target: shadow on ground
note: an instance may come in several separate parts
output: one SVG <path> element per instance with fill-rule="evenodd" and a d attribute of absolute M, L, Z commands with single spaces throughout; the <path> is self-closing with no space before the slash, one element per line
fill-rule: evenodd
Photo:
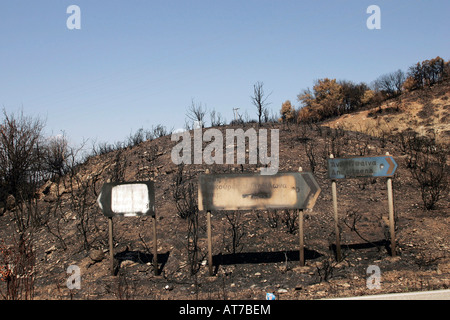
<path fill-rule="evenodd" d="M 153 263 L 153 254 L 149 253 L 145 253 L 140 251 L 129 251 L 127 250 L 122 252 L 116 253 L 114 256 L 115 260 L 118 262 L 115 269 L 115 273 L 116 275 L 123 261 L 128 260 L 141 264 Z M 157 255 L 158 266 L 158 274 L 160 274 L 168 260 L 170 253 L 168 250 L 166 253 L 160 254 Z"/>
<path fill-rule="evenodd" d="M 391 247 L 390 249 L 391 244 L 390 241 L 384 240 L 380 240 L 378 241 L 361 243 L 349 244 L 341 244 L 341 248 L 344 250 L 348 249 L 361 250 L 365 249 L 376 248 L 379 250 L 383 247 L 387 252 L 390 256 L 391 254 Z M 331 244 L 330 248 L 333 252 L 336 259 L 337 259 L 337 249 L 335 244 Z"/>
<path fill-rule="evenodd" d="M 216 273 L 220 265 L 247 264 L 273 263 L 282 262 L 299 261 L 300 259 L 298 250 L 292 250 L 288 251 L 264 252 L 248 252 L 244 253 L 224 254 L 220 254 L 213 256 L 213 264 L 215 268 L 214 274 Z M 305 260 L 309 260 L 316 259 L 323 255 L 314 250 L 310 250 L 305 248 L 304 252 Z"/>

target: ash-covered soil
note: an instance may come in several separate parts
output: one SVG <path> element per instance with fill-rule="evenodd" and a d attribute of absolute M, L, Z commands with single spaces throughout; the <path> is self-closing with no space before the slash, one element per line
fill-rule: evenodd
<path fill-rule="evenodd" d="M 71 190 L 67 181 L 45 183 L 39 195 L 39 211 L 49 215 L 48 224 L 33 229 L 31 236 L 35 257 L 34 299 L 265 299 L 266 292 L 273 292 L 278 299 L 312 299 L 448 288 L 450 284 L 450 223 L 448 190 L 435 210 L 424 211 L 418 186 L 407 167 L 406 157 L 395 139 L 382 140 L 359 133 L 317 126 L 277 125 L 263 127 L 280 130 L 280 172 L 296 172 L 300 166 L 305 171 L 313 171 L 322 190 L 313 210 L 304 211 L 304 225 L 306 266 L 299 266 L 299 240 L 297 215 L 295 211 L 280 211 L 212 212 L 214 275 L 209 277 L 207 264 L 206 213 L 200 212 L 198 218 L 197 264 L 191 265 L 193 242 L 188 229 L 188 220 L 180 217 L 174 199 L 174 182 L 179 174 L 177 166 L 171 161 L 171 150 L 174 145 L 169 136 L 145 142 L 135 147 L 88 159 L 79 172 L 80 181 Z M 125 181 L 154 180 L 156 189 L 156 211 L 159 271 L 155 276 L 152 264 L 152 217 L 114 217 L 114 250 L 117 274 L 111 275 L 109 270 L 108 223 L 96 203 L 96 198 L 103 183 L 118 175 Z M 381 156 L 387 152 L 395 158 L 399 166 L 393 179 L 396 223 L 397 257 L 391 257 L 390 248 L 386 178 L 341 180 L 337 181 L 343 261 L 337 262 L 335 258 L 335 241 L 331 183 L 326 174 L 326 159 L 331 152 L 340 157 L 360 155 Z M 208 169 L 213 173 L 258 172 L 257 165 L 225 165 L 185 165 L 181 175 L 185 181 L 196 181 L 198 175 Z M 17 236 L 13 213 L 16 208 L 0 216 L 0 236 L 9 246 Z M 69 290 L 67 286 L 67 267 L 77 265 L 81 272 L 81 288 Z M 377 266 L 381 273 L 380 289 L 368 289 L 372 274 L 368 272 L 368 266 Z M 83 189 L 85 181 L 88 191 L 83 208 L 74 206 L 73 199 L 81 196 L 73 191 Z"/>

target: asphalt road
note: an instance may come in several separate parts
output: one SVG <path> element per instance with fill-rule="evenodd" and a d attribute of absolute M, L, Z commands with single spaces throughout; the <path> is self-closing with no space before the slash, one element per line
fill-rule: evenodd
<path fill-rule="evenodd" d="M 450 300 L 450 290 L 439 290 L 435 291 L 426 291 L 418 292 L 400 293 L 392 294 L 372 295 L 356 297 L 343 298 L 333 299 L 334 300 Z"/>

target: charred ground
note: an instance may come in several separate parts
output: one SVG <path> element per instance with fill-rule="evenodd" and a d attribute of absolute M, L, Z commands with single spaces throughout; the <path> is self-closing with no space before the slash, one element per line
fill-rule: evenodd
<path fill-rule="evenodd" d="M 313 210 L 305 212 L 304 226 L 306 251 L 306 266 L 299 267 L 297 219 L 294 211 L 214 212 L 212 218 L 213 252 L 215 275 L 210 278 L 206 261 L 206 215 L 201 211 L 196 216 L 197 177 L 207 169 L 214 173 L 258 172 L 257 165 L 193 165 L 177 166 L 171 160 L 171 151 L 175 143 L 167 136 L 124 149 L 93 157 L 64 176 L 45 182 L 31 208 L 9 208 L 0 219 L 0 235 L 6 247 L 12 247 L 25 238 L 33 249 L 33 299 L 264 299 L 266 292 L 274 292 L 278 299 L 310 299 L 449 288 L 450 282 L 450 223 L 448 189 L 444 190 L 434 210 L 425 210 L 419 184 L 411 172 L 411 155 L 397 130 L 379 136 L 316 124 L 303 125 L 265 124 L 264 129 L 280 129 L 280 171 L 313 171 L 322 191 Z M 114 232 L 116 275 L 110 275 L 108 259 L 108 224 L 95 201 L 103 183 L 109 181 L 140 181 L 151 180 L 155 181 L 159 274 L 155 277 L 152 263 L 151 218 L 114 218 Z M 336 262 L 334 248 L 334 226 L 331 187 L 326 170 L 326 162 L 331 152 L 336 157 L 359 156 L 379 156 L 387 153 L 393 156 L 399 165 L 393 180 L 396 221 L 397 257 L 391 257 L 389 247 L 387 190 L 385 178 L 337 181 L 343 262 Z M 30 210 L 42 216 L 42 224 L 19 233 L 14 212 Z M 69 276 L 66 272 L 69 265 L 78 265 L 81 271 L 81 290 L 69 290 L 65 284 Z M 381 271 L 381 289 L 369 290 L 366 285 L 368 265 L 377 265 Z M 223 132 L 227 128 L 241 128 L 246 130 L 256 124 L 244 124 L 240 126 L 217 127 Z M 448 101 L 448 91 L 439 97 Z M 0 284 L 5 293 L 5 282 Z"/>

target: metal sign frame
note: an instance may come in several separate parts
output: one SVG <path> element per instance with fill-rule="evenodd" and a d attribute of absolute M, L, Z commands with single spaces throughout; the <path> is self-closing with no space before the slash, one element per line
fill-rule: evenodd
<path fill-rule="evenodd" d="M 108 217 L 123 216 L 150 216 L 155 217 L 155 200 L 154 181 L 145 181 L 143 182 L 115 182 L 105 183 L 102 188 L 99 196 L 97 201 L 104 214 Z M 134 212 L 114 212 L 112 206 L 112 193 L 114 188 L 120 186 L 126 186 L 128 185 L 146 185 L 148 192 L 149 206 L 145 210 Z"/>
<path fill-rule="evenodd" d="M 306 172 L 302 172 L 302 168 L 299 168 L 299 172 L 289 173 L 280 173 L 271 176 L 256 174 L 209 174 L 208 171 L 203 175 L 199 175 L 198 201 L 199 207 L 199 211 L 207 211 L 207 235 L 209 275 L 213 276 L 212 249 L 211 211 L 246 210 L 269 209 L 294 209 L 298 210 L 299 220 L 299 238 L 300 246 L 299 253 L 301 266 L 305 265 L 304 251 L 303 210 L 313 208 L 321 190 L 312 173 Z M 231 188 L 239 189 L 241 196 L 244 200 L 239 206 L 232 202 L 233 199 L 225 196 L 230 202 L 224 205 L 215 203 L 214 198 L 218 191 L 223 195 L 223 191 L 231 190 Z M 276 184 L 286 178 L 285 185 L 280 187 L 291 193 L 286 199 L 278 192 L 274 192 L 274 189 L 278 189 L 280 186 L 270 182 L 279 179 Z M 222 186 L 230 186 L 221 189 L 217 187 L 216 181 L 227 182 L 231 184 L 222 184 Z M 251 182 L 254 180 L 253 185 L 247 186 L 241 184 Z M 276 201 L 271 204 L 271 199 Z"/>
<path fill-rule="evenodd" d="M 397 164 L 392 156 L 386 155 L 387 156 L 375 157 L 365 157 L 343 158 L 328 158 L 328 178 L 331 179 L 366 178 L 377 177 L 391 177 L 394 175 L 398 165 Z"/>
<path fill-rule="evenodd" d="M 361 178 L 368 178 L 387 177 L 388 204 L 389 216 L 389 223 L 391 243 L 391 255 L 396 256 L 395 226 L 394 215 L 393 191 L 392 182 L 392 177 L 395 173 L 398 166 L 393 157 L 387 151 L 385 156 L 377 157 L 336 158 L 331 154 L 328 160 L 328 177 L 332 182 L 332 187 L 333 207 L 335 224 L 336 244 L 336 252 L 338 262 L 342 259 L 340 239 L 340 232 L 338 212 L 337 190 L 336 183 L 336 179 Z M 345 171 L 338 173 L 336 172 L 329 172 L 336 168 L 340 168 Z M 359 165 L 355 165 L 358 161 Z M 365 167 L 364 170 L 360 168 Z"/>
<path fill-rule="evenodd" d="M 281 209 L 312 209 L 321 190 L 314 177 L 310 172 L 295 172 L 293 173 L 279 173 L 275 175 L 264 175 L 248 173 L 238 174 L 207 174 L 199 176 L 199 200 L 198 202 L 200 211 L 211 211 L 218 210 L 222 211 L 239 210 L 258 210 Z"/>
<path fill-rule="evenodd" d="M 98 197 L 97 202 L 101 210 L 108 219 L 109 246 L 110 258 L 110 269 L 111 275 L 115 275 L 114 260 L 113 231 L 113 217 L 125 217 L 136 216 L 134 217 L 148 216 L 152 216 L 153 250 L 153 260 L 154 274 L 158 275 L 157 243 L 157 232 L 155 206 L 155 196 L 154 181 L 140 181 L 138 182 L 112 182 L 104 184 Z M 112 206 L 112 194 L 114 187 L 121 186 L 127 186 L 130 185 L 145 185 L 147 188 L 149 202 L 146 210 L 142 210 L 137 212 L 114 212 Z"/>

